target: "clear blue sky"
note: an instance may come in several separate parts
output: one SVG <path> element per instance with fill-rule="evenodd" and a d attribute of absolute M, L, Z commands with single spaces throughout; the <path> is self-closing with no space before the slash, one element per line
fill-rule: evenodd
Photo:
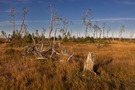
<path fill-rule="evenodd" d="M 12 27 L 10 21 L 11 20 L 9 14 L 10 10 L 12 7 L 16 8 L 17 12 L 16 19 L 15 17 L 16 23 L 16 29 L 20 29 L 20 25 L 22 20 L 22 8 L 25 7 L 27 8 L 28 12 L 26 18 L 26 22 L 25 22 L 27 25 L 28 31 L 33 32 L 37 29 L 42 32 L 42 28 L 46 28 L 48 32 L 49 30 L 49 24 L 50 14 L 49 3 L 51 2 L 53 6 L 54 11 L 61 17 L 65 17 L 72 21 L 72 22 L 69 26 L 68 30 L 72 30 L 74 34 L 78 34 L 79 33 L 82 35 L 84 35 L 85 26 L 81 20 L 85 11 L 90 8 L 91 8 L 93 12 L 93 26 L 95 23 L 94 21 L 98 21 L 99 26 L 102 27 L 102 23 L 106 23 L 107 27 L 108 25 L 111 27 L 110 36 L 113 31 L 115 35 L 115 36 L 119 36 L 115 33 L 119 32 L 121 25 L 125 25 L 125 31 L 124 35 L 125 37 L 129 37 L 129 32 L 134 31 L 135 29 L 135 0 L 0 0 L 0 30 L 5 30 L 5 31 L 10 33 L 12 31 Z M 91 32 L 89 29 L 89 33 L 91 36 Z"/>

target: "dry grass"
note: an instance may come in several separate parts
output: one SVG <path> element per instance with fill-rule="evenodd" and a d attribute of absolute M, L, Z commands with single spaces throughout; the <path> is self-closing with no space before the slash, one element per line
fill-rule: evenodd
<path fill-rule="evenodd" d="M 82 90 L 134 90 L 135 88 L 135 69 L 134 71 L 135 65 L 135 43 L 122 42 L 114 41 L 116 42 L 111 42 L 108 47 L 99 48 L 99 49 L 93 44 L 82 44 L 70 43 L 64 44 L 63 48 L 64 47 L 68 48 L 68 51 L 74 53 L 73 61 L 72 63 L 55 61 L 47 60 L 35 60 L 34 57 L 28 57 L 27 59 L 23 59 L 22 55 L 22 51 L 21 48 L 13 48 L 9 47 L 7 48 L 5 44 L 1 44 L 0 47 L 0 90 L 14 90 L 18 89 L 25 90 L 23 89 L 30 90 Z M 94 52 L 95 56 L 95 65 L 94 69 L 97 74 L 98 75 L 95 75 L 90 72 L 83 72 L 83 63 L 89 51 L 90 51 Z M 10 49 L 14 49 L 15 53 L 10 55 L 6 53 L 7 52 L 5 51 Z"/>

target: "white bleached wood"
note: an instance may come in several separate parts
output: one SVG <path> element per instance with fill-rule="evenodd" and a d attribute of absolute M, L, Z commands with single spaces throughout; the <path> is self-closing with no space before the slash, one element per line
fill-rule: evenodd
<path fill-rule="evenodd" d="M 94 54 L 91 52 L 89 52 L 87 58 L 87 59 L 84 63 L 84 71 L 93 71 L 94 63 Z"/>

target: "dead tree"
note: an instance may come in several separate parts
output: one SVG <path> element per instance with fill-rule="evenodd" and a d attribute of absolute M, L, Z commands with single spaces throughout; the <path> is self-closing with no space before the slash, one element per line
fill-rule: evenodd
<path fill-rule="evenodd" d="M 57 13 L 54 13 L 51 2 L 50 4 L 50 23 L 49 30 L 50 28 L 49 35 L 49 40 L 51 38 L 51 34 L 53 29 L 53 22 L 55 22 L 55 27 L 54 38 L 54 42 L 56 38 L 56 36 L 58 25 L 58 21 L 62 19 L 58 17 L 59 16 L 55 14 Z"/>
<path fill-rule="evenodd" d="M 85 25 L 85 39 L 87 37 L 88 29 L 89 26 L 91 29 L 92 25 L 92 24 L 90 20 L 87 20 L 88 16 L 91 15 L 92 12 L 91 9 L 88 9 L 85 13 L 83 17 L 83 21 Z"/>
<path fill-rule="evenodd" d="M 39 35 L 38 28 L 35 32 L 35 36 L 39 38 Z"/>
<path fill-rule="evenodd" d="M 105 30 L 106 24 L 104 22 L 102 28 L 103 28 L 102 32 L 103 30 L 103 38 L 105 38 Z"/>
<path fill-rule="evenodd" d="M 60 28 L 60 32 L 62 33 L 62 40 L 63 40 L 66 34 L 66 32 L 63 28 L 61 30 Z"/>
<path fill-rule="evenodd" d="M 95 40 L 96 36 L 97 35 L 95 35 L 97 31 L 96 25 L 93 26 L 94 30 L 93 37 Z"/>
<path fill-rule="evenodd" d="M 69 23 L 70 23 L 72 22 L 67 19 L 67 18 L 63 18 L 65 19 L 62 19 L 63 24 L 63 28 L 67 34 L 67 31 Z"/>
<path fill-rule="evenodd" d="M 69 36 L 73 37 L 72 28 L 70 32 L 71 35 Z"/>
<path fill-rule="evenodd" d="M 122 36 L 123 32 L 125 32 L 125 27 L 126 26 L 122 25 L 119 33 L 119 39 L 120 41 L 123 37 Z"/>
<path fill-rule="evenodd" d="M 51 2 L 50 5 L 50 23 L 49 30 L 50 28 L 49 35 L 49 40 L 51 38 L 51 34 L 53 29 L 53 22 L 54 14 Z"/>
<path fill-rule="evenodd" d="M 71 34 L 68 30 L 67 34 L 67 38 L 70 39 L 71 35 Z"/>
<path fill-rule="evenodd" d="M 99 38 L 101 38 L 102 32 L 101 28 L 100 30 L 99 28 Z"/>
<path fill-rule="evenodd" d="M 37 44 L 34 38 L 32 34 L 32 36 L 33 44 L 27 45 L 29 46 L 24 47 L 23 57 L 25 57 L 25 59 L 28 55 L 33 54 L 36 58 L 37 59 L 49 59 L 44 56 L 43 55 L 43 51 L 44 53 L 47 49 L 49 52 L 50 48 L 45 48 L 43 42 L 38 42 Z"/>
<path fill-rule="evenodd" d="M 112 39 L 114 42 L 114 32 L 112 32 Z"/>
<path fill-rule="evenodd" d="M 23 24 L 22 28 L 22 32 L 21 33 L 25 35 L 23 36 L 27 35 L 27 25 L 25 24 Z"/>
<path fill-rule="evenodd" d="M 41 28 L 43 29 L 42 33 L 42 37 L 46 38 L 45 37 L 46 29 L 45 28 Z"/>
<path fill-rule="evenodd" d="M 98 31 L 103 32 L 99 30 L 101 30 L 97 23 L 95 23 L 97 24 L 93 26 L 94 30 L 93 37 L 96 38 L 98 37 Z M 101 35 L 100 34 L 100 36 L 101 36 Z"/>
<path fill-rule="evenodd" d="M 68 33 L 68 31 L 67 31 L 69 23 L 71 23 L 71 21 L 70 21 L 66 18 L 62 19 L 61 18 L 63 25 L 63 26 L 60 30 L 60 31 L 62 34 L 62 39 L 64 39 L 64 38 Z"/>
<path fill-rule="evenodd" d="M 111 28 L 109 25 L 107 28 L 107 36 L 106 36 L 108 39 L 109 30 L 110 32 Z"/>
<path fill-rule="evenodd" d="M 59 22 L 59 20 L 60 20 L 62 19 L 57 16 L 59 15 L 54 14 L 55 27 L 54 38 L 54 43 L 55 43 L 57 31 Z"/>
<path fill-rule="evenodd" d="M 26 27 L 27 25 L 25 23 L 25 17 L 27 13 L 27 9 L 25 8 L 24 7 L 22 11 L 23 13 L 23 18 L 20 30 L 20 34 L 24 34 L 23 33 L 25 34 L 27 32 L 26 29 L 27 31 Z"/>
<path fill-rule="evenodd" d="M 29 45 L 24 48 L 24 51 L 23 56 L 26 57 L 31 54 L 33 54 L 36 58 L 37 59 L 53 59 L 53 56 L 55 60 L 56 59 L 55 56 L 57 57 L 58 56 L 63 56 L 61 57 L 66 56 L 67 57 L 67 61 L 71 61 L 71 59 L 73 55 L 73 54 L 66 53 L 68 52 L 64 50 L 66 49 L 61 49 L 61 47 L 58 41 L 58 43 L 50 43 L 49 45 L 45 46 L 43 41 L 36 43 L 34 38 L 32 35 L 33 44 Z"/>
<path fill-rule="evenodd" d="M 98 22 L 96 22 L 97 34 L 98 37 L 98 31 L 99 33 L 99 38 L 101 38 L 102 32 L 101 28 L 99 27 Z"/>
<path fill-rule="evenodd" d="M 16 9 L 14 8 L 12 8 L 10 12 L 10 15 L 12 20 L 11 21 L 13 29 L 12 32 L 13 34 L 15 31 L 15 21 Z"/>
<path fill-rule="evenodd" d="M 87 56 L 87 59 L 84 63 L 84 71 L 93 71 L 94 63 L 94 54 L 91 52 L 89 52 Z"/>

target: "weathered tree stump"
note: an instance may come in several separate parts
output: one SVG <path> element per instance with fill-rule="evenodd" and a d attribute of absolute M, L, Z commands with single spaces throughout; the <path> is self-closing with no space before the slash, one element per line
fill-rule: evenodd
<path fill-rule="evenodd" d="M 93 71 L 94 63 L 94 54 L 91 52 L 89 52 L 87 56 L 87 59 L 84 63 L 84 71 Z"/>

